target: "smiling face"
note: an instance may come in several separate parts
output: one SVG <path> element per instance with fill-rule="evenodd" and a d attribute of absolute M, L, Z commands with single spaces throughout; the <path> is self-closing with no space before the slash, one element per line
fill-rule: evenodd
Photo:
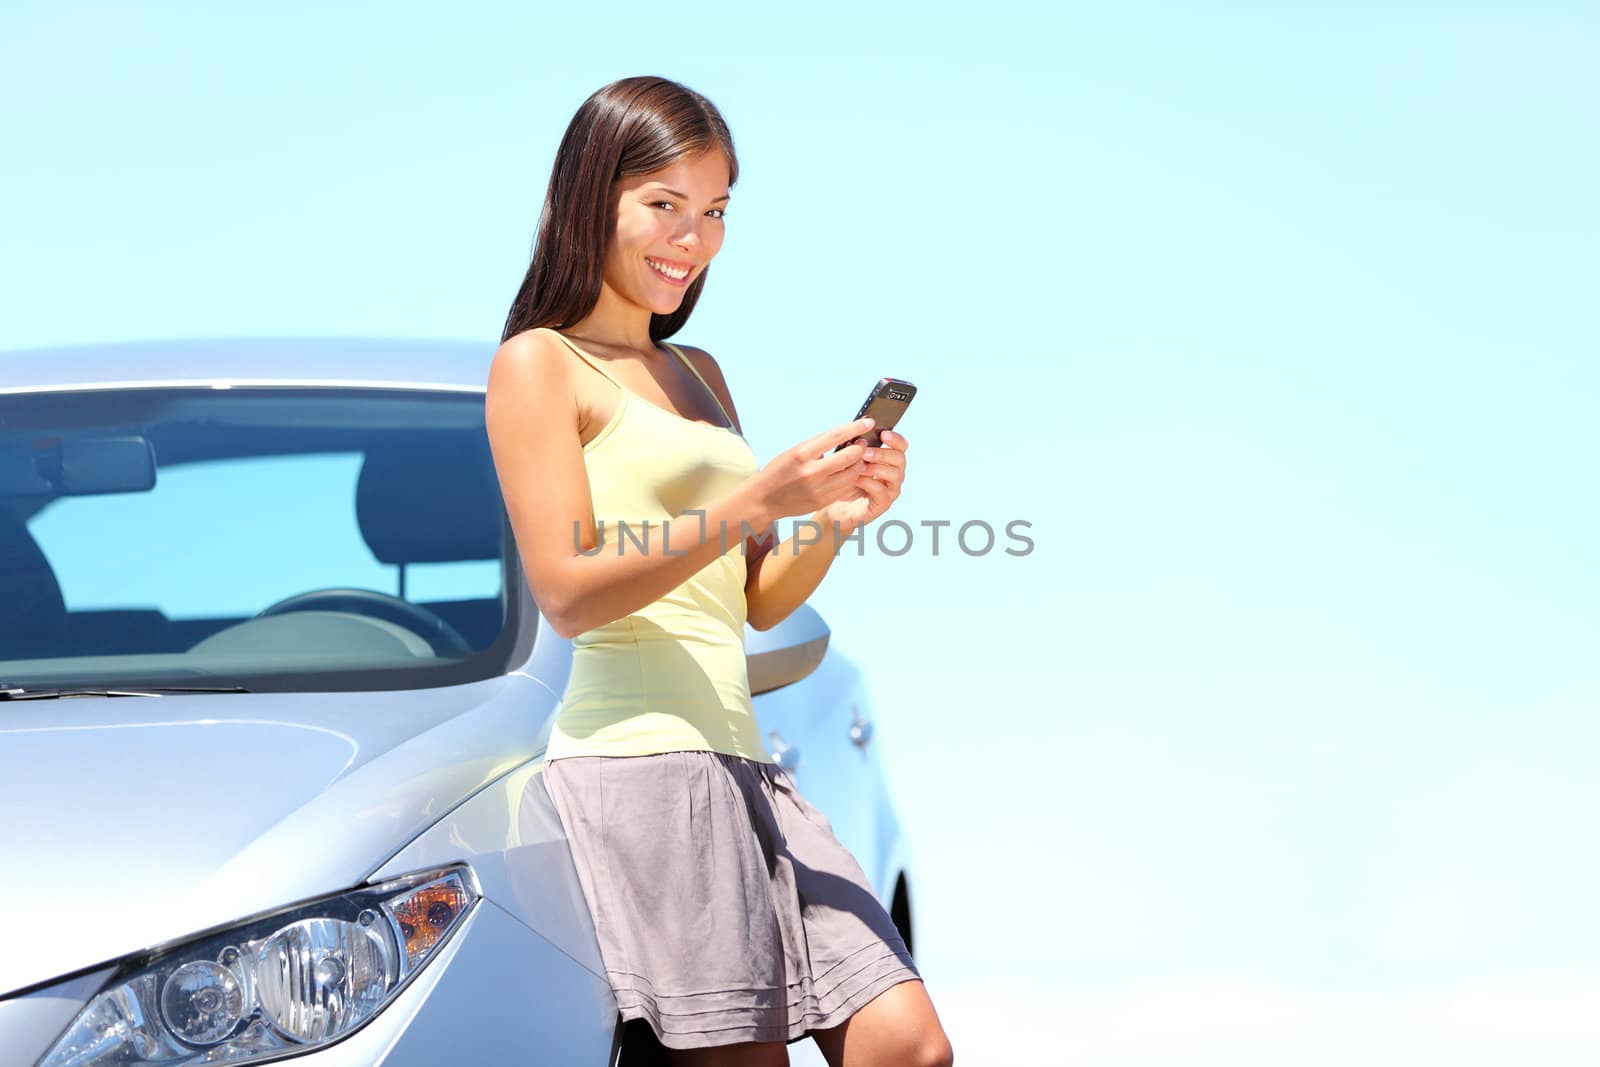
<path fill-rule="evenodd" d="M 622 178 L 616 185 L 617 204 L 616 227 L 607 251 L 603 273 L 604 284 L 624 299 L 663 316 L 678 309 L 687 289 L 720 249 L 724 235 L 723 212 L 729 200 L 729 165 L 721 150 L 713 149 L 649 174 Z"/>

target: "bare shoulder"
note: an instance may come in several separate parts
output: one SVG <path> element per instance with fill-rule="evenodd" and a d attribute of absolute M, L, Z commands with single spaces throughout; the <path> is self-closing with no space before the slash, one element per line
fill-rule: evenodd
<path fill-rule="evenodd" d="M 533 329 L 512 336 L 501 343 L 492 360 L 489 372 L 489 388 L 492 392 L 497 386 L 518 385 L 537 385 L 547 388 L 571 382 L 567 358 L 559 349 L 559 342 L 544 329 Z"/>
<path fill-rule="evenodd" d="M 737 411 L 724 375 L 717 361 L 705 350 L 695 346 L 673 342 L 680 349 L 715 392 L 733 420 L 735 427 L 742 432 Z"/>
<path fill-rule="evenodd" d="M 719 382 L 725 382 L 719 365 L 715 359 L 705 350 L 696 346 L 673 342 L 687 356 L 699 371 L 709 379 L 713 378 Z"/>
<path fill-rule="evenodd" d="M 555 357 L 559 356 L 559 342 L 545 328 L 534 328 L 514 335 L 504 340 L 497 349 L 492 366 L 508 364 L 514 369 L 526 368 L 546 363 L 564 367 L 565 361 Z"/>

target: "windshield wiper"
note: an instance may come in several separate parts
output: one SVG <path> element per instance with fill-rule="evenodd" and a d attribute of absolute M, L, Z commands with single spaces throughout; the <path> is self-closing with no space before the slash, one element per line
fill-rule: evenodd
<path fill-rule="evenodd" d="M 13 686 L 0 681 L 0 701 L 15 700 L 49 699 L 63 697 L 89 696 L 112 697 L 155 697 L 173 694 L 194 693 L 245 693 L 250 691 L 242 686 L 205 687 L 201 686 L 141 686 L 125 688 L 97 687 L 51 687 L 29 688 Z"/>

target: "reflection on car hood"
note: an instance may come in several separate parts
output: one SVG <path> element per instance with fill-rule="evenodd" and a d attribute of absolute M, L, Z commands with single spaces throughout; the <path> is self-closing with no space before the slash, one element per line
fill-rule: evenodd
<path fill-rule="evenodd" d="M 555 696 L 534 679 L 511 675 L 455 687 L 375 693 L 193 695 L 127 698 L 84 697 L 0 704 L 0 857 L 10 924 L 0 956 L 0 995 L 127 954 L 186 939 L 197 932 L 355 885 L 472 792 L 542 751 Z"/>

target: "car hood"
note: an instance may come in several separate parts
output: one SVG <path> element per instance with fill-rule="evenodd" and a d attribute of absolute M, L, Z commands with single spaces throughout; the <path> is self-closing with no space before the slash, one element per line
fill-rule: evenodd
<path fill-rule="evenodd" d="M 548 686 L 515 674 L 462 686 L 377 693 L 179 695 L 159 697 L 83 697 L 0 703 L 0 863 L 11 922 L 0 958 L 0 996 L 135 952 L 187 939 L 198 932 L 358 884 L 425 829 L 479 788 L 542 752 L 556 698 Z"/>

